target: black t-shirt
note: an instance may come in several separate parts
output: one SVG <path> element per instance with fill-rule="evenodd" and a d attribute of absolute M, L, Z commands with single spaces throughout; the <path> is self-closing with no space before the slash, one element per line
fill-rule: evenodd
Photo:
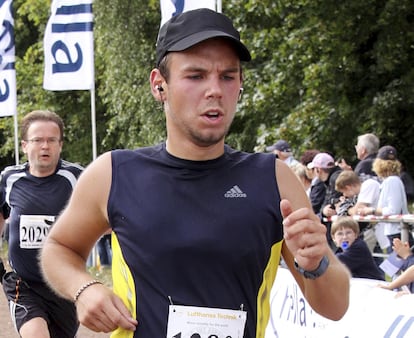
<path fill-rule="evenodd" d="M 9 261 L 15 272 L 25 280 L 37 282 L 42 282 L 43 280 L 38 261 L 38 255 L 44 240 L 56 218 L 66 205 L 71 195 L 72 191 L 83 168 L 75 164 L 60 160 L 54 174 L 46 177 L 36 177 L 30 174 L 27 163 L 8 167 L 3 170 L 0 181 L 0 203 L 4 218 L 9 218 Z"/>

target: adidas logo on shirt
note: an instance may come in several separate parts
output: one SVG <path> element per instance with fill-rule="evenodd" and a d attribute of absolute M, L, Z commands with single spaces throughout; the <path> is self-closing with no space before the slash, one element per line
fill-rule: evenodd
<path fill-rule="evenodd" d="M 225 193 L 224 196 L 226 198 L 246 198 L 247 196 L 236 184 L 235 186 Z"/>

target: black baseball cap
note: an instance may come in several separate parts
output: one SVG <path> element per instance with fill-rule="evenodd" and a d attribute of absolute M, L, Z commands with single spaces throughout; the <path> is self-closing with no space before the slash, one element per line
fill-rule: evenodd
<path fill-rule="evenodd" d="M 184 12 L 174 16 L 165 23 L 160 29 L 157 41 L 156 50 L 156 66 L 158 67 L 161 60 L 168 52 L 175 51 L 182 51 L 210 38 L 221 37 L 227 38 L 232 41 L 241 61 L 251 61 L 251 55 L 247 48 L 240 40 L 240 34 L 234 27 L 232 21 L 226 16 L 222 14 L 206 8 L 201 8 Z"/>
<path fill-rule="evenodd" d="M 291 148 L 288 142 L 284 140 L 278 140 L 274 145 L 266 147 L 266 151 L 271 152 L 275 150 L 281 151 L 284 152 L 292 152 Z"/>
<path fill-rule="evenodd" d="M 380 148 L 377 155 L 377 158 L 384 160 L 397 160 L 397 153 L 396 149 L 392 146 L 391 145 L 387 145 Z"/>

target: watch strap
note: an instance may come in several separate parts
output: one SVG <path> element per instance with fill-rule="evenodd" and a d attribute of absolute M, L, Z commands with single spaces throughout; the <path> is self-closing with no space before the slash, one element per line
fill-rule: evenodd
<path fill-rule="evenodd" d="M 299 266 L 295 258 L 294 264 L 297 271 L 306 278 L 308 279 L 312 279 L 313 280 L 319 277 L 325 273 L 329 265 L 329 261 L 328 256 L 324 255 L 320 262 L 318 267 L 314 270 L 310 271 L 306 270 Z"/>

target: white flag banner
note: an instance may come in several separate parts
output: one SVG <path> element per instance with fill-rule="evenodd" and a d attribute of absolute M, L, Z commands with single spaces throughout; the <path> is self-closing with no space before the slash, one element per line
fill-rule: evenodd
<path fill-rule="evenodd" d="M 44 40 L 44 50 L 45 62 L 43 87 L 48 90 L 90 90 L 94 88 L 94 56 L 93 33 L 93 23 L 92 0 L 53 0 L 52 5 L 51 15 L 47 24 Z"/>
<path fill-rule="evenodd" d="M 180 13 L 190 10 L 201 8 L 208 8 L 216 11 L 216 0 L 160 0 L 161 10 L 161 26 L 173 16 Z"/>
<path fill-rule="evenodd" d="M 12 116 L 16 114 L 17 110 L 16 87 L 15 55 L 14 26 L 14 21 L 12 11 L 12 0 L 0 0 L 0 20 L 1 24 L 0 33 L 0 117 Z"/>

